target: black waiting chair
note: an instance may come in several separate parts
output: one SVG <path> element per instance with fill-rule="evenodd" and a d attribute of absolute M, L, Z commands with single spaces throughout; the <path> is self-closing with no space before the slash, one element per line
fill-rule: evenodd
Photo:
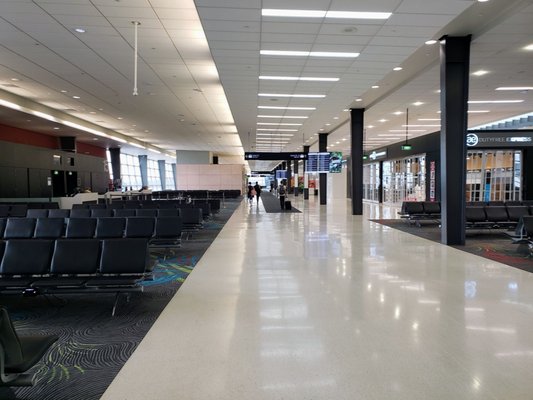
<path fill-rule="evenodd" d="M 487 218 L 488 222 L 493 223 L 494 226 L 506 225 L 510 223 L 509 218 L 506 207 L 499 205 L 494 206 L 485 206 L 485 211 Z"/>
<path fill-rule="evenodd" d="M 65 223 L 63 218 L 38 218 L 36 224 L 34 234 L 34 238 L 43 239 L 56 239 L 62 237 L 64 231 Z"/>
<path fill-rule="evenodd" d="M 113 213 L 114 217 L 134 217 L 135 215 L 135 210 L 133 209 L 113 209 Z"/>
<path fill-rule="evenodd" d="M 156 219 L 154 233 L 152 238 L 150 241 L 150 247 L 157 247 L 167 249 L 176 248 L 180 247 L 183 227 L 182 217 L 160 217 Z"/>
<path fill-rule="evenodd" d="M 87 204 L 73 204 L 72 207 L 73 211 L 75 209 L 88 209 L 89 207 L 89 205 Z"/>
<path fill-rule="evenodd" d="M 467 206 L 465 210 L 465 214 L 466 220 L 467 225 L 473 226 L 485 223 L 487 219 L 484 207 Z"/>
<path fill-rule="evenodd" d="M 113 216 L 113 210 L 111 209 L 99 208 L 101 209 L 92 209 L 90 210 L 90 214 L 92 218 L 111 217 Z"/>
<path fill-rule="evenodd" d="M 519 221 L 521 217 L 530 215 L 529 214 L 529 210 L 527 206 L 511 206 L 507 205 L 507 211 L 509 218 L 510 221 L 517 222 Z"/>
<path fill-rule="evenodd" d="M 52 345 L 59 338 L 55 335 L 41 335 L 19 336 L 16 331 L 5 307 L 0 307 L 0 386 L 33 386 L 33 376 L 24 373 L 37 364 Z"/>
<path fill-rule="evenodd" d="M 143 238 L 150 239 L 153 235 L 155 224 L 155 218 L 149 217 L 129 217 L 126 222 L 125 237 L 128 238 Z"/>
<path fill-rule="evenodd" d="M 93 238 L 95 231 L 97 219 L 93 218 L 70 218 L 67 225 L 66 233 L 65 238 Z"/>
<path fill-rule="evenodd" d="M 91 210 L 83 208 L 73 208 L 70 213 L 70 218 L 90 218 L 90 216 Z"/>
<path fill-rule="evenodd" d="M 10 207 L 11 206 L 7 205 L 0 204 L 0 218 L 4 218 L 9 216 L 9 211 Z"/>
<path fill-rule="evenodd" d="M 180 210 L 175 208 L 159 208 L 157 216 L 160 217 L 179 217 L 180 215 Z"/>
<path fill-rule="evenodd" d="M 26 215 L 27 218 L 44 218 L 48 217 L 49 210 L 47 209 L 28 209 Z"/>
<path fill-rule="evenodd" d="M 4 240 L 15 239 L 28 239 L 33 237 L 36 221 L 36 219 L 32 218 L 8 218 L 5 230 L 3 236 Z"/>
<path fill-rule="evenodd" d="M 68 275 L 95 274 L 98 268 L 99 260 L 100 241 L 96 239 L 56 239 L 50 270 L 53 275 Z"/>
<path fill-rule="evenodd" d="M 7 241 L 0 266 L 0 273 L 5 276 L 22 275 L 38 275 L 46 273 L 49 267 L 52 254 L 52 240 L 36 239 L 29 240 L 19 239 L 12 239 Z M 1 286 L 9 285 L 9 282 L 2 280 L 0 283 Z"/>
<path fill-rule="evenodd" d="M 0 238 L 2 238 L 4 234 L 5 229 L 7 221 L 7 218 L 0 218 Z"/>
<path fill-rule="evenodd" d="M 424 213 L 428 215 L 434 216 L 438 216 L 442 213 L 441 212 L 440 202 L 436 202 L 426 201 L 427 202 L 423 202 Z"/>
<path fill-rule="evenodd" d="M 51 218 L 69 218 L 70 216 L 70 210 L 66 209 L 50 209 L 48 213 L 48 217 Z"/>
<path fill-rule="evenodd" d="M 28 208 L 27 204 L 12 204 L 9 211 L 9 216 L 12 217 L 25 217 L 27 212 Z"/>
<path fill-rule="evenodd" d="M 96 228 L 95 237 L 100 239 L 109 238 L 119 238 L 123 237 L 125 226 L 125 218 L 117 217 L 110 217 L 106 218 L 98 218 L 97 221 Z"/>
<path fill-rule="evenodd" d="M 159 211 L 155 208 L 152 209 L 150 208 L 146 209 L 137 209 L 136 212 L 136 216 L 139 217 L 157 217 L 157 212 Z"/>

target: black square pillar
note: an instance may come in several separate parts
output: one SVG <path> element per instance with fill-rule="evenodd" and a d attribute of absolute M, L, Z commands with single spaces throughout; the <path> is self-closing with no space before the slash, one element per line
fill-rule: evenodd
<path fill-rule="evenodd" d="M 327 173 L 319 173 L 319 189 L 320 205 L 324 205 L 327 204 Z M 328 133 L 319 133 L 319 152 L 327 152 L 327 139 Z"/>
<path fill-rule="evenodd" d="M 441 119 L 441 136 L 440 140 L 441 154 L 441 215 L 442 221 L 441 238 L 442 244 L 453 245 L 465 245 L 465 207 L 466 195 L 465 191 L 466 181 L 466 144 L 469 83 L 469 66 L 471 35 L 460 37 L 445 36 L 441 38 L 440 57 Z"/>
<path fill-rule="evenodd" d="M 307 168 L 307 161 L 304 161 L 304 165 L 302 173 L 304 174 L 304 187 L 303 191 L 304 195 L 304 200 L 308 200 L 309 198 L 308 176 L 306 172 Z M 309 153 L 310 146 L 303 146 L 303 152 L 305 153 Z"/>
<path fill-rule="evenodd" d="M 364 127 L 364 109 L 350 109 L 351 147 L 351 155 L 350 159 L 351 165 L 351 188 L 352 210 L 352 215 L 363 215 L 363 149 Z"/>

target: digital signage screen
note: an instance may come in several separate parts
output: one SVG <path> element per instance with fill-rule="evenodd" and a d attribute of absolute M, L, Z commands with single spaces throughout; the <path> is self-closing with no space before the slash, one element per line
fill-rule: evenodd
<path fill-rule="evenodd" d="M 308 159 L 306 165 L 306 172 L 311 173 L 329 173 L 330 157 L 330 152 L 317 152 L 315 153 L 308 153 Z"/>
<path fill-rule="evenodd" d="M 329 169 L 329 173 L 341 173 L 342 167 L 342 152 L 330 152 Z"/>

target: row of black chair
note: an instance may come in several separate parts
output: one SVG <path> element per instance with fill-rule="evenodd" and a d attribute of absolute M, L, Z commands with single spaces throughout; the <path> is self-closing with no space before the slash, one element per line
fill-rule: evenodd
<path fill-rule="evenodd" d="M 203 224 L 202 210 L 199 208 L 185 208 L 177 209 L 172 209 L 77 209 L 67 210 L 63 209 L 53 210 L 28 210 L 26 217 L 29 218 L 92 218 L 115 217 L 167 217 L 182 217 L 184 225 L 190 228 L 201 228 Z"/>
<path fill-rule="evenodd" d="M 480 207 L 487 206 L 519 206 L 523 205 L 528 206 L 532 206 L 533 204 L 533 200 L 524 200 L 518 201 L 510 200 L 508 201 L 470 201 L 466 202 L 466 206 L 476 206 Z"/>
<path fill-rule="evenodd" d="M 191 203 L 169 200 L 170 201 L 140 202 L 134 201 L 114 202 L 110 204 L 101 204 L 103 203 L 96 204 L 90 203 L 74 204 L 72 208 L 75 209 L 149 209 L 171 209 L 194 208 L 201 208 L 203 217 L 207 218 L 212 214 L 220 212 L 220 200 L 214 199 L 215 200 L 199 201 Z"/>
<path fill-rule="evenodd" d="M 400 209 L 399 213 L 400 217 L 408 220 L 409 221 L 432 220 L 436 220 L 440 219 L 441 209 L 440 202 L 424 202 L 406 201 L 402 203 L 401 211 Z"/>
<path fill-rule="evenodd" d="M 511 206 L 491 205 L 482 207 L 474 206 L 467 206 L 465 213 L 467 228 L 484 228 L 515 227 L 521 217 L 530 215 L 531 208 L 524 205 Z"/>
<path fill-rule="evenodd" d="M 119 238 L 142 238 L 148 240 L 151 247 L 159 247 L 172 248 L 180 245 L 183 228 L 182 218 L 178 217 L 136 217 L 122 218 L 70 218 L 65 226 L 63 218 L 16 218 L 0 219 L 0 235 L 4 240 L 21 239 L 45 239 L 70 238 L 87 239 L 94 238 L 98 239 Z"/>
<path fill-rule="evenodd" d="M 147 240 L 139 238 L 128 238 L 126 239 L 59 239 L 55 240 L 37 239 L 29 240 L 13 239 L 0 243 L 0 293 L 34 295 L 50 293 L 77 293 L 81 292 L 116 293 L 115 303 L 112 310 L 114 315 L 120 292 L 142 291 L 140 284 L 143 280 L 151 279 L 153 266 L 150 261 Z"/>
<path fill-rule="evenodd" d="M 163 199 L 180 198 L 186 197 L 190 196 L 191 198 L 196 199 L 227 198 L 225 199 L 233 198 L 237 198 L 242 195 L 241 190 L 174 190 L 166 190 L 164 191 L 153 191 L 152 194 L 153 198 Z"/>

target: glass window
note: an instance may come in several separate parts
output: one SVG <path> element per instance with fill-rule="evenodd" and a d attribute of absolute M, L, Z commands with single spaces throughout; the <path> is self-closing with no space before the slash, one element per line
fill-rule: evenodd
<path fill-rule="evenodd" d="M 166 184 L 166 190 L 176 190 L 175 179 L 173 172 L 172 165 L 167 163 L 165 165 L 166 174 L 165 172 Z"/>
<path fill-rule="evenodd" d="M 158 162 L 155 160 L 148 159 L 147 162 L 148 185 L 152 191 L 158 191 L 162 190 L 161 178 L 160 177 Z"/>
<path fill-rule="evenodd" d="M 142 186 L 140 167 L 138 156 L 131 155 L 127 154 L 120 154 L 121 165 L 122 185 L 123 188 L 127 187 L 128 189 L 131 188 L 135 190 L 139 190 Z"/>
<path fill-rule="evenodd" d="M 106 150 L 106 158 L 107 160 L 106 169 L 109 173 L 110 178 L 112 181 L 114 180 L 112 166 L 110 152 L 109 150 Z"/>

